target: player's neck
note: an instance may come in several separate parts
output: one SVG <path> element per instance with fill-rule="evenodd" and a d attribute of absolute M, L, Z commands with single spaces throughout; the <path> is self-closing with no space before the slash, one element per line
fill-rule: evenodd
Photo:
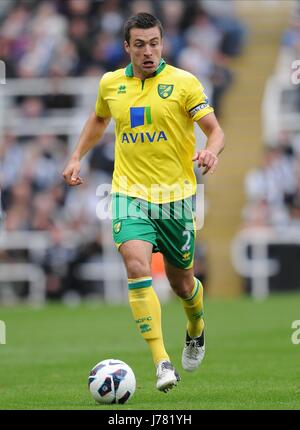
<path fill-rule="evenodd" d="M 133 76 L 142 80 L 144 80 L 148 78 L 152 78 L 151 77 L 155 76 L 156 72 L 155 70 L 153 73 L 149 74 L 145 74 L 140 70 L 136 68 L 133 65 Z"/>
<path fill-rule="evenodd" d="M 133 62 L 132 62 L 126 67 L 125 71 L 125 75 L 128 77 L 134 77 L 142 80 L 143 81 L 148 78 L 150 78 L 154 77 L 158 74 L 165 68 L 166 64 L 166 62 L 162 59 L 161 58 L 158 67 L 152 73 L 145 71 L 133 64 Z"/>

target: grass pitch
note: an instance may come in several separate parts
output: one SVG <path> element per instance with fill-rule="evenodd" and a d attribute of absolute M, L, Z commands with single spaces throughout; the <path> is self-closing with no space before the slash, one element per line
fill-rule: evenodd
<path fill-rule="evenodd" d="M 138 333 L 128 306 L 111 306 L 98 303 L 86 303 L 74 308 L 57 305 L 48 305 L 40 310 L 28 307 L 0 308 L 0 319 L 6 322 L 7 345 L 0 345 L 0 409 L 72 409 L 143 410 L 258 409 L 300 409 L 300 344 L 294 345 L 291 340 L 293 330 L 291 326 L 292 322 L 300 319 L 300 294 L 274 295 L 259 304 L 248 298 L 221 301 L 206 300 L 205 307 L 206 333 L 206 357 L 198 372 L 188 374 L 181 369 L 181 354 L 185 332 L 185 317 L 179 301 L 175 300 L 163 306 L 163 324 L 166 347 L 182 378 L 180 384 L 166 395 L 155 390 L 155 372 L 147 346 Z M 87 378 L 90 370 L 97 362 L 107 358 L 116 358 L 127 362 L 134 370 L 137 380 L 136 393 L 127 405 L 96 405 L 87 388 Z"/>

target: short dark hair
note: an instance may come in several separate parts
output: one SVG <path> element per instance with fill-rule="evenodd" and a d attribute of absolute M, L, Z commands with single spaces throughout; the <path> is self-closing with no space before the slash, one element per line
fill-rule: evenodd
<path fill-rule="evenodd" d="M 161 37 L 163 36 L 163 32 L 162 25 L 158 18 L 148 13 L 143 12 L 136 15 L 130 17 L 126 22 L 124 26 L 124 36 L 127 43 L 129 44 L 130 40 L 130 30 L 133 28 L 137 28 L 146 29 L 156 27 L 158 27 L 160 31 Z"/>

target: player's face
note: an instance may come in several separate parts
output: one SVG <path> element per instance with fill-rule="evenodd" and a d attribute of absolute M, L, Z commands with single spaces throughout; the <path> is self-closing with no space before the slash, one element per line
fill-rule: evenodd
<path fill-rule="evenodd" d="M 130 43 L 124 42 L 124 46 L 126 51 L 130 56 L 134 74 L 137 77 L 142 78 L 150 77 L 157 69 L 161 59 L 162 49 L 163 47 L 159 27 L 151 27 L 153 28 L 146 29 L 132 28 L 130 31 Z"/>

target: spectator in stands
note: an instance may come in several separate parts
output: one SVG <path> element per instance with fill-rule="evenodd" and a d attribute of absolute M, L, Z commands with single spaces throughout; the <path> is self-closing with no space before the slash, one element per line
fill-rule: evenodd
<path fill-rule="evenodd" d="M 63 12 L 67 17 L 69 19 L 73 18 L 74 17 L 89 17 L 91 13 L 92 9 L 92 1 L 90 0 L 62 0 L 64 1 L 60 1 L 60 6 Z"/>
<path fill-rule="evenodd" d="M 258 230 L 256 229 L 263 230 L 261 229 L 268 231 L 272 229 L 270 209 L 266 201 L 262 199 L 247 205 L 242 212 L 243 223 L 242 224 L 242 230 Z"/>
<path fill-rule="evenodd" d="M 297 177 L 298 162 L 291 147 L 282 141 L 281 144 L 274 148 L 266 148 L 261 167 L 253 170 L 248 173 L 245 180 L 247 203 L 243 213 L 245 222 L 247 227 L 258 225 L 270 225 L 274 227 L 287 226 L 293 213 L 293 203 L 298 201 L 297 196 L 299 187 Z"/>
<path fill-rule="evenodd" d="M 85 225 L 94 226 L 98 226 L 99 221 L 97 217 L 96 210 L 98 202 L 98 198 L 96 195 L 95 184 L 101 184 L 97 177 L 97 173 L 95 171 L 94 174 L 90 174 L 88 178 L 84 183 L 82 189 L 79 193 L 74 191 L 74 189 L 69 190 L 66 199 L 64 207 L 64 219 L 67 227 L 75 230 L 78 232 L 83 232 L 85 228 Z"/>
<path fill-rule="evenodd" d="M 93 62 L 98 64 L 107 70 L 111 70 L 113 68 L 120 62 L 121 62 L 124 56 L 123 53 L 122 48 L 119 41 L 114 34 L 102 32 L 97 34 L 95 39 L 92 44 L 91 53 Z"/>
<path fill-rule="evenodd" d="M 20 178 L 25 157 L 25 148 L 21 145 L 16 142 L 16 137 L 9 134 L 7 134 L 2 137 L 2 143 L 0 146 L 0 153 L 1 175 L 0 179 L 1 183 L 2 193 L 2 201 L 4 212 L 8 207 L 11 202 L 10 197 L 10 193 L 13 186 Z"/>
<path fill-rule="evenodd" d="M 19 181 L 12 186 L 9 192 L 10 193 L 9 202 L 8 208 L 6 209 L 5 224 L 5 229 L 9 231 L 14 231 L 31 230 L 31 210 L 30 203 L 32 200 L 33 195 L 30 183 L 22 181 Z"/>
<path fill-rule="evenodd" d="M 179 52 L 184 48 L 184 40 L 180 27 L 183 16 L 184 8 L 183 2 L 179 0 L 167 0 L 162 2 L 160 7 L 162 16 L 162 22 L 164 26 L 164 48 L 163 55 L 166 60 L 173 64 L 176 64 Z"/>
<path fill-rule="evenodd" d="M 91 58 L 89 50 L 90 48 L 90 39 L 91 37 L 88 22 L 85 18 L 81 17 L 74 17 L 70 20 L 69 25 L 68 36 L 75 46 L 76 46 L 78 54 L 78 66 L 77 70 L 80 75 L 86 67 L 91 63 Z"/>
<path fill-rule="evenodd" d="M 20 106 L 20 117 L 23 119 L 24 123 L 31 119 L 38 118 L 42 117 L 44 114 L 44 105 L 43 100 L 39 97 L 26 97 L 21 101 Z"/>
<path fill-rule="evenodd" d="M 85 296 L 94 292 L 99 292 L 103 286 L 101 281 L 85 281 L 80 278 L 80 266 L 85 263 L 88 263 L 97 259 L 99 260 L 102 256 L 103 249 L 102 248 L 102 240 L 101 233 L 98 232 L 93 238 L 92 240 L 82 242 L 73 252 L 69 254 L 69 259 L 65 275 L 61 280 L 61 289 L 64 297 L 68 298 L 70 292 L 80 297 Z"/>
<path fill-rule="evenodd" d="M 65 226 L 56 222 L 56 223 L 50 225 L 48 229 L 51 237 L 51 246 L 48 247 L 44 255 L 40 261 L 38 261 L 44 269 L 46 276 L 46 281 L 47 297 L 53 299 L 61 298 L 63 294 L 68 288 L 63 282 L 67 277 L 69 267 L 76 252 L 74 248 L 69 248 L 64 245 L 63 234 Z M 74 288 L 76 279 L 75 277 L 73 289 Z M 34 261 L 33 257 L 32 261 Z"/>
<path fill-rule="evenodd" d="M 186 47 L 184 47 L 178 57 L 178 62 L 179 66 L 186 69 L 196 75 L 205 83 L 210 80 L 212 88 L 212 106 L 214 107 L 216 115 L 220 116 L 220 103 L 222 95 L 232 82 L 232 75 L 227 66 L 227 61 L 224 55 L 221 56 L 220 49 L 222 38 L 222 33 L 219 28 L 215 25 L 210 17 L 200 9 L 196 9 L 191 22 L 184 34 L 186 43 Z"/>
<path fill-rule="evenodd" d="M 131 3 L 130 13 L 131 15 L 135 15 L 139 13 L 144 12 L 151 14 L 155 13 L 153 1 L 149 0 L 133 0 Z"/>
<path fill-rule="evenodd" d="M 122 32 L 123 20 L 123 14 L 119 0 L 114 0 L 109 2 L 103 2 L 98 14 L 97 19 L 97 24 L 95 21 L 96 29 L 117 36 Z"/>
<path fill-rule="evenodd" d="M 245 43 L 246 32 L 246 28 L 236 16 L 235 3 L 233 0 L 213 0 L 215 1 L 207 0 L 201 0 L 201 6 L 206 13 L 211 17 L 213 21 L 222 33 L 222 40 L 220 48 L 220 52 L 229 57 L 234 57 L 241 54 Z"/>
<path fill-rule="evenodd" d="M 294 192 L 285 194 L 285 202 L 287 206 L 289 214 L 289 221 L 290 225 L 298 227 L 300 227 L 300 157 L 297 158 L 296 167 L 296 172 L 295 176 L 296 184 L 294 191 Z"/>
<path fill-rule="evenodd" d="M 280 148 L 266 148 L 263 161 L 261 167 L 249 173 L 246 178 L 246 192 L 249 200 L 264 200 L 269 204 L 275 206 L 283 206 L 283 197 L 285 193 L 292 192 L 295 188 L 295 169 L 292 161 L 283 154 Z"/>

